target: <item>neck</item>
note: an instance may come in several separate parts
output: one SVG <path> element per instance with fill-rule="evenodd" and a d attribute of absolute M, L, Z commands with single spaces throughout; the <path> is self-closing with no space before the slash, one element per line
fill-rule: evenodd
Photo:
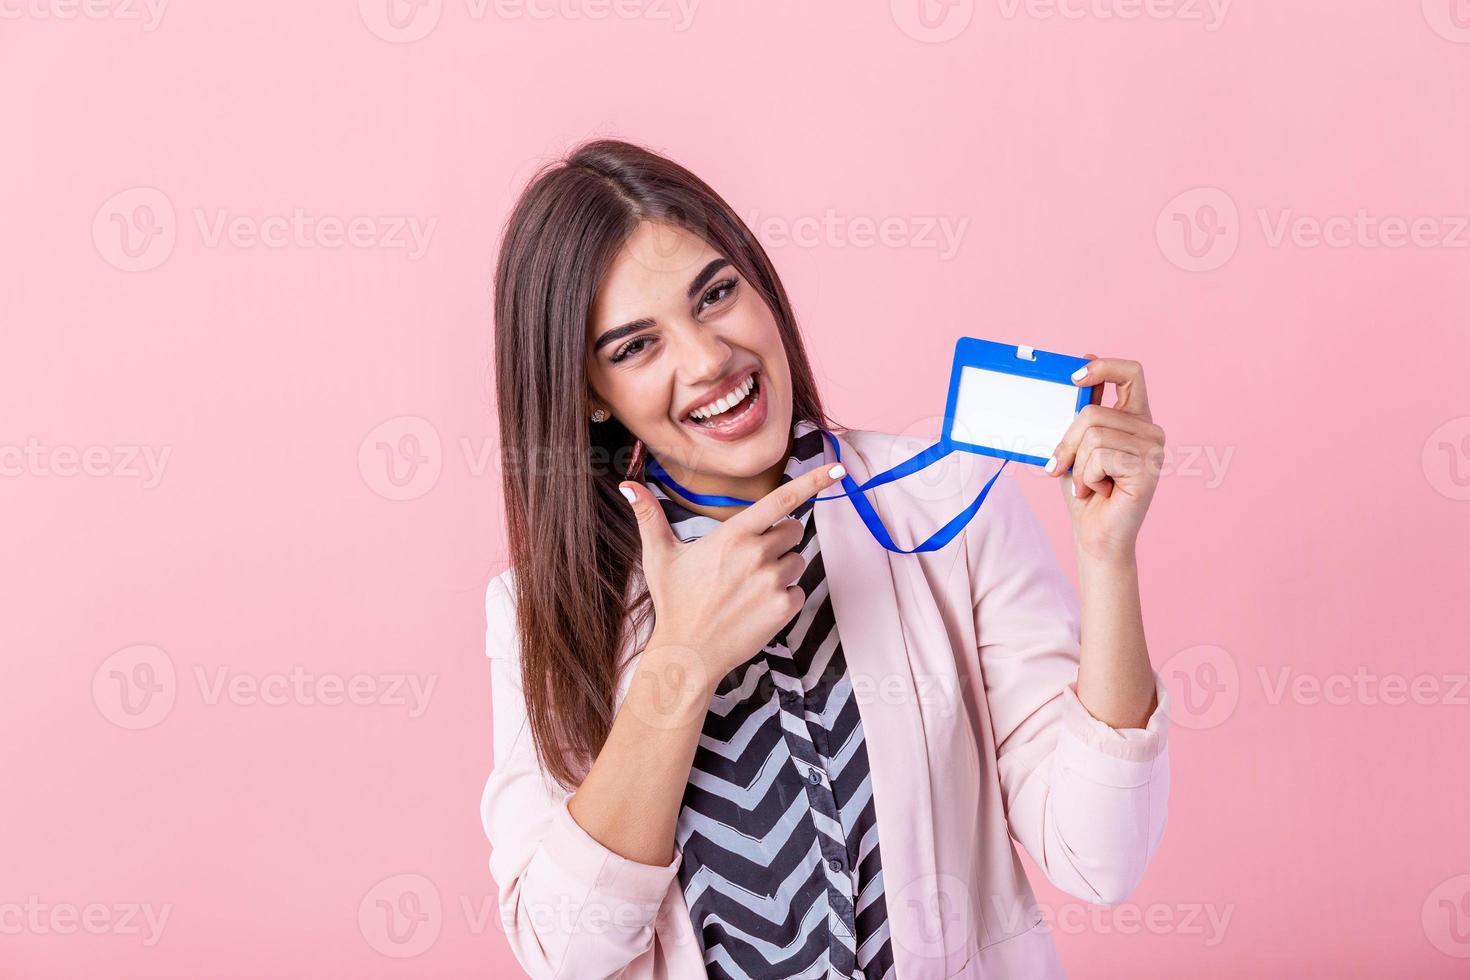
<path fill-rule="evenodd" d="M 794 436 L 788 436 L 787 446 L 777 461 L 764 471 L 749 477 L 733 477 L 683 469 L 676 465 L 664 464 L 664 468 L 675 481 L 694 493 L 736 497 L 754 501 L 760 499 L 776 489 L 780 482 L 794 447 Z M 665 492 L 683 507 L 692 513 L 722 521 L 743 510 L 745 506 L 707 506 L 689 501 L 676 491 L 665 486 Z"/>

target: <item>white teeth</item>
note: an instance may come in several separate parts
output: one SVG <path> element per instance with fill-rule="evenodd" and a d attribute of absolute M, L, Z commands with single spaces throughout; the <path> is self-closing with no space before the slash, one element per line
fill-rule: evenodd
<path fill-rule="evenodd" d="M 750 375 L 743 384 L 726 396 L 711 403 L 707 404 L 692 412 L 690 416 L 697 420 L 702 420 L 726 411 L 743 401 L 754 387 L 754 375 Z"/>

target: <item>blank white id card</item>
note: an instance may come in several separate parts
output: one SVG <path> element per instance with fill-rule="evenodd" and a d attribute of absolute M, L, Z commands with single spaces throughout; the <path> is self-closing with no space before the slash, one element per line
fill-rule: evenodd
<path fill-rule="evenodd" d="M 1043 466 L 1079 411 L 1090 401 L 1091 387 L 1080 387 L 1072 382 L 1071 374 L 1088 363 L 1087 359 L 973 338 L 961 338 L 957 343 L 946 410 L 943 438 L 948 445 L 977 453 Z"/>

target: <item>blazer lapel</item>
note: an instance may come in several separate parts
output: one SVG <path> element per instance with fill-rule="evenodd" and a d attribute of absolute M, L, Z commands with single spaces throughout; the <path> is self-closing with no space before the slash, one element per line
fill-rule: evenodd
<path fill-rule="evenodd" d="M 932 807 L 933 795 L 918 691 L 901 622 L 891 555 L 873 539 L 849 501 L 832 501 L 813 509 L 835 619 L 862 721 L 869 761 L 885 883 L 885 897 L 896 954 L 907 953 L 910 961 L 935 947 L 933 911 L 937 875 Z M 842 461 L 855 481 L 861 483 L 871 475 L 869 463 L 839 434 Z M 874 494 L 869 498 L 890 527 L 895 526 Z M 937 976 L 943 976 L 943 957 L 930 961 Z M 831 446 L 824 441 L 825 461 L 835 462 Z"/>

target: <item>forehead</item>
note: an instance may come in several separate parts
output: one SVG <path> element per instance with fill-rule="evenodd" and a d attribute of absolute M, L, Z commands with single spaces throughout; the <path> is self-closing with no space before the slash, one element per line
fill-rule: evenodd
<path fill-rule="evenodd" d="M 682 307 L 687 301 L 687 290 L 691 280 L 708 262 L 720 254 L 698 236 L 680 226 L 645 220 L 640 222 L 615 256 L 598 290 L 592 313 L 593 325 L 614 326 L 632 319 L 653 315 L 656 309 L 672 304 Z"/>

